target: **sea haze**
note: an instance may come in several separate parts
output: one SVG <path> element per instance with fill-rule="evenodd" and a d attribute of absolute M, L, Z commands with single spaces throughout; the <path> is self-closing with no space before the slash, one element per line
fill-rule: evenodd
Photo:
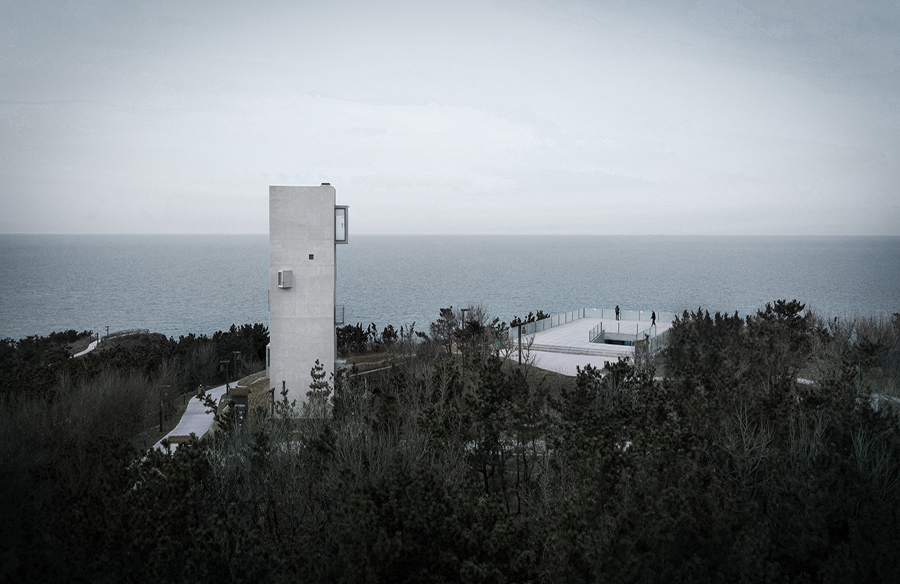
<path fill-rule="evenodd" d="M 338 303 L 346 307 L 346 322 L 398 326 L 416 322 L 420 331 L 436 318 L 439 308 L 480 305 L 504 321 L 540 309 L 551 314 L 586 307 L 680 312 L 701 307 L 713 311 L 752 313 L 774 299 L 799 299 L 826 316 L 885 315 L 900 311 L 900 237 L 717 237 L 545 236 L 399 236 L 357 235 L 338 248 Z M 260 322 L 267 324 L 268 236 L 135 236 L 0 235 L 0 337 L 20 337 L 69 329 L 103 331 L 142 327 L 171 336 L 211 332 L 237 324 Z"/>

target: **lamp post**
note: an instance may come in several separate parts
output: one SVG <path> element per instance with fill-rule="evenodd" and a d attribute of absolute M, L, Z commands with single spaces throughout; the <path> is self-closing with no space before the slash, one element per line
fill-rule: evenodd
<path fill-rule="evenodd" d="M 241 351 L 233 351 L 234 359 L 234 373 L 236 381 L 239 377 L 238 370 L 238 366 L 241 356 Z"/>
<path fill-rule="evenodd" d="M 227 370 L 230 360 L 220 360 L 220 369 L 223 373 L 224 381 L 225 379 L 226 393 L 228 390 Z"/>

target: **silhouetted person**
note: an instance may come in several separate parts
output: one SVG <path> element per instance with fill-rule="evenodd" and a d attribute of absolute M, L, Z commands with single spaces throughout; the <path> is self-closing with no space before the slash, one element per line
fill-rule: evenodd
<path fill-rule="evenodd" d="M 620 309 L 618 305 L 616 305 L 615 310 L 615 319 L 618 321 L 620 318 Z"/>
<path fill-rule="evenodd" d="M 656 318 L 655 311 L 652 311 L 651 314 L 651 326 L 654 326 L 655 324 Z"/>

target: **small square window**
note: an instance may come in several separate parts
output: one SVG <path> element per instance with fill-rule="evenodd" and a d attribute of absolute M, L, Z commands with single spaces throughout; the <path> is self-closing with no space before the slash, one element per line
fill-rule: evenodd
<path fill-rule="evenodd" d="M 309 260 L 314 260 L 314 254 L 309 254 Z"/>

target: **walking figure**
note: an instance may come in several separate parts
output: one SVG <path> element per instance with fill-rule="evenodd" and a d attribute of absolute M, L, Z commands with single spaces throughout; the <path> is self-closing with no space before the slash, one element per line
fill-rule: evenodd
<path fill-rule="evenodd" d="M 656 318 L 655 311 L 652 311 L 651 314 L 651 326 L 655 326 L 655 322 Z"/>
<path fill-rule="evenodd" d="M 618 305 L 616 305 L 615 310 L 615 319 L 618 321 L 620 318 L 620 310 Z"/>

